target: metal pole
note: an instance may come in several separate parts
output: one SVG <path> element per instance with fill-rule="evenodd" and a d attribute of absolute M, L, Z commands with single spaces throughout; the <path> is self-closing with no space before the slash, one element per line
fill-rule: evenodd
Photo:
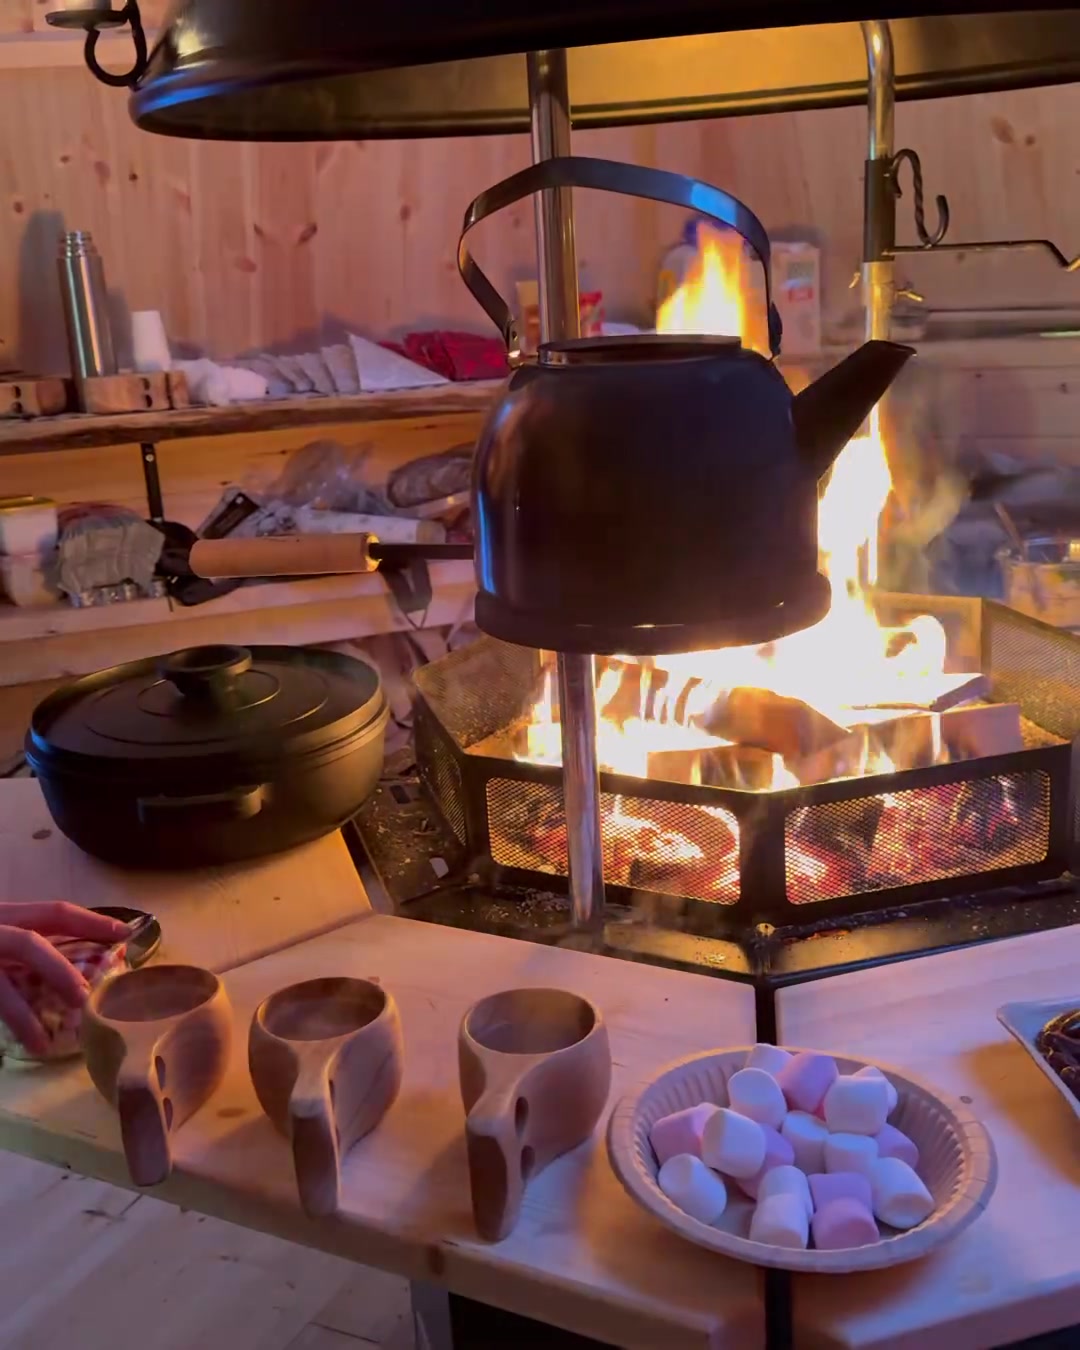
<path fill-rule="evenodd" d="M 603 929 L 604 899 L 599 776 L 597 753 L 594 657 L 560 652 L 557 657 L 563 767 L 563 785 L 573 923 L 576 929 L 595 933 Z M 536 202 L 536 226 L 539 262 L 539 298 L 541 341 L 562 340 L 579 336 L 579 306 L 571 188 L 542 191 Z M 570 154 L 570 121 L 566 53 L 562 50 L 543 50 L 527 55 L 533 162 Z"/>
<path fill-rule="evenodd" d="M 895 284 L 895 265 L 891 251 L 895 242 L 896 202 L 890 174 L 894 145 L 894 63 L 891 33 L 887 22 L 867 21 L 861 24 L 866 49 L 869 74 L 868 101 L 868 145 L 865 186 L 864 242 L 862 276 L 867 339 L 888 339 Z"/>

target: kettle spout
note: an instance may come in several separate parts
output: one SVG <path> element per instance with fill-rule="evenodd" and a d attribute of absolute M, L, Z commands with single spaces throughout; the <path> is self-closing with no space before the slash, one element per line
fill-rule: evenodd
<path fill-rule="evenodd" d="M 911 347 L 874 339 L 863 345 L 794 398 L 792 408 L 796 443 L 804 459 L 812 463 L 819 478 L 826 473 L 841 450 L 858 430 L 915 350 Z"/>

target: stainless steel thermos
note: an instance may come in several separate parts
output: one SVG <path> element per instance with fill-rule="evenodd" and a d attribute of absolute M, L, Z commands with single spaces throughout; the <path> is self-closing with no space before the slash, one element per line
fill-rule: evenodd
<path fill-rule="evenodd" d="M 79 385 L 87 378 L 117 373 L 117 365 L 108 310 L 108 299 L 102 258 L 95 247 L 91 234 L 84 231 L 72 231 L 65 234 L 61 242 L 58 263 L 72 374 Z"/>

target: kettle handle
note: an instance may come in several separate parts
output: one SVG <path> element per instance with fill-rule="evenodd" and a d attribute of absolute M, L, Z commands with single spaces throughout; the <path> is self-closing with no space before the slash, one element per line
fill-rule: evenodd
<path fill-rule="evenodd" d="M 475 225 L 494 213 L 540 190 L 569 187 L 596 189 L 681 206 L 735 230 L 754 250 L 764 270 L 770 352 L 778 357 L 783 326 L 771 294 L 769 237 L 759 219 L 739 200 L 713 185 L 670 171 L 588 157 L 567 156 L 543 160 L 490 187 L 473 200 L 466 211 L 458 247 L 458 270 L 470 292 L 501 332 L 512 362 L 520 356 L 520 334 L 509 306 L 473 258 L 466 243 L 466 236 Z"/>

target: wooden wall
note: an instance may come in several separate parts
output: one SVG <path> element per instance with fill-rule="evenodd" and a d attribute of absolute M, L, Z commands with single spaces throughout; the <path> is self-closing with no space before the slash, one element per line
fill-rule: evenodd
<path fill-rule="evenodd" d="M 128 121 L 125 94 L 99 85 L 80 67 L 79 42 L 43 33 L 43 15 L 57 0 L 0 0 L 0 365 L 45 370 L 65 365 L 54 256 L 62 228 L 90 229 L 100 243 L 110 283 L 130 308 L 160 308 L 172 335 L 192 348 L 223 357 L 266 346 L 300 349 L 346 328 L 382 335 L 409 326 L 440 324 L 483 326 L 484 321 L 457 277 L 454 256 L 461 211 L 474 194 L 527 162 L 525 137 L 398 143 L 246 146 L 178 141 L 139 134 Z M 848 285 L 859 257 L 865 113 L 854 109 L 579 134 L 578 151 L 660 165 L 709 178 L 742 196 L 773 230 L 813 231 L 825 249 L 826 314 L 836 324 L 857 305 Z M 1080 122 L 1080 86 L 901 106 L 897 118 L 898 144 L 913 144 L 923 157 L 928 193 L 946 189 L 953 208 L 952 238 L 1050 235 L 1067 253 L 1080 252 L 1080 148 L 1071 130 Z M 579 192 L 579 252 L 586 281 L 604 289 L 609 317 L 648 319 L 658 259 L 682 223 L 676 211 Z M 1041 257 L 954 257 L 912 259 L 903 272 L 935 305 L 1080 304 L 1080 275 L 1065 277 Z M 501 285 L 532 272 L 532 210 L 525 204 L 477 230 L 477 252 Z M 160 4 L 149 0 L 143 6 L 152 21 Z M 900 235 L 913 237 L 906 217 Z"/>

